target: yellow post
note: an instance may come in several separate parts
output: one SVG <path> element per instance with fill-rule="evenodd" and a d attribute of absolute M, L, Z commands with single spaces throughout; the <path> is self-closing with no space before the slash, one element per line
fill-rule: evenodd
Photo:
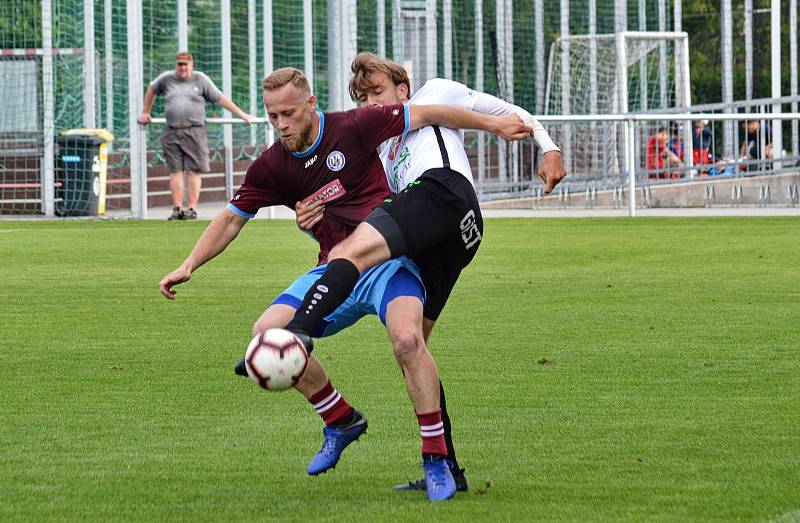
<path fill-rule="evenodd" d="M 98 207 L 98 215 L 104 214 L 106 209 L 107 177 L 108 151 L 108 143 L 102 143 L 99 147 L 99 184 Z"/>

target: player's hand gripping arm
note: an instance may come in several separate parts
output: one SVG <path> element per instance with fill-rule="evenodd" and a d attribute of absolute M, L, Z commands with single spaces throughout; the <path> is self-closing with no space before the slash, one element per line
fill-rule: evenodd
<path fill-rule="evenodd" d="M 189 255 L 179 267 L 164 277 L 159 283 L 160 293 L 169 299 L 174 299 L 176 294 L 172 287 L 191 279 L 192 272 L 220 253 L 233 241 L 247 221 L 225 208 L 210 224 L 199 239 Z"/>
<path fill-rule="evenodd" d="M 454 129 L 470 129 L 490 131 L 507 140 L 522 140 L 531 136 L 530 130 L 516 114 L 509 114 L 498 116 L 482 113 L 447 105 L 409 105 L 409 130 L 415 130 L 428 125 L 438 125 Z"/>
<path fill-rule="evenodd" d="M 323 200 L 319 199 L 307 205 L 299 201 L 295 203 L 296 223 L 299 229 L 309 234 L 311 234 L 312 229 L 323 219 L 325 206 Z"/>

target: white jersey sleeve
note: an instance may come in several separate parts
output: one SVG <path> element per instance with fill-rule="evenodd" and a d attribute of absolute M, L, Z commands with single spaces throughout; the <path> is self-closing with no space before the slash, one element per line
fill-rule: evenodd
<path fill-rule="evenodd" d="M 457 106 L 469 110 L 474 110 L 479 93 L 458 82 L 440 78 L 436 78 L 428 81 L 412 96 L 408 103 L 419 105 L 430 105 L 437 104 Z"/>
<path fill-rule="evenodd" d="M 551 151 L 560 151 L 550 137 L 546 130 L 538 120 L 524 109 L 493 96 L 485 93 L 476 93 L 476 100 L 472 109 L 478 112 L 499 116 L 514 112 L 522 119 L 525 124 L 533 129 L 533 138 L 545 154 Z"/>
<path fill-rule="evenodd" d="M 526 110 L 516 105 L 507 102 L 494 96 L 471 89 L 465 85 L 451 80 L 437 78 L 427 81 L 412 97 L 408 103 L 422 105 L 442 104 L 456 106 L 482 113 L 500 116 L 513 112 L 517 114 L 533 131 L 533 138 L 544 153 L 552 151 L 560 151 L 540 122 Z"/>

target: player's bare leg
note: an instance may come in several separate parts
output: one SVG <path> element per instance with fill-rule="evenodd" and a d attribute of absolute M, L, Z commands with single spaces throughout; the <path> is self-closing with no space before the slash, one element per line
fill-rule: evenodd
<path fill-rule="evenodd" d="M 457 458 L 452 438 L 452 428 L 450 419 L 447 408 L 445 392 L 444 387 L 440 379 L 439 386 L 439 399 L 443 425 L 445 441 L 448 453 L 448 463 L 457 487 L 457 491 L 464 492 L 468 490 L 468 483 L 465 474 L 465 469 L 460 467 Z M 426 491 L 426 482 L 424 477 L 417 480 L 413 480 L 394 486 L 394 490 L 399 492 L 406 491 Z M 427 347 L 435 322 L 427 318 L 423 318 L 422 330 L 425 343 Z"/>
<path fill-rule="evenodd" d="M 387 306 L 386 317 L 386 324 L 396 359 L 403 372 L 409 396 L 417 413 L 431 412 L 439 409 L 439 376 L 436 364 L 426 346 L 422 330 L 422 303 L 415 297 L 404 296 L 393 299 Z"/>
<path fill-rule="evenodd" d="M 423 314 L 422 303 L 417 297 L 397 297 L 387 305 L 386 318 L 386 325 L 392 344 L 395 356 L 403 372 L 409 394 L 419 422 L 427 494 L 430 500 L 442 500 L 451 498 L 456 493 L 457 487 L 447 460 L 448 450 L 444 435 L 444 425 L 439 401 L 440 385 L 438 369 L 425 343 L 422 326 Z"/>
<path fill-rule="evenodd" d="M 337 464 L 343 450 L 351 443 L 359 438 L 367 430 L 367 418 L 351 406 L 347 401 L 332 385 L 319 361 L 314 355 L 310 354 L 306 370 L 294 388 L 303 394 L 323 420 L 326 426 L 323 431 L 325 440 L 322 447 L 309 464 L 308 473 L 312 475 L 323 473 Z M 286 304 L 274 304 L 267 308 L 253 326 L 253 335 L 270 328 L 283 328 L 295 314 L 296 309 Z M 239 361 L 235 369 L 237 374 L 242 374 L 243 361 Z"/>
<path fill-rule="evenodd" d="M 354 264 L 361 273 L 374 266 L 391 258 L 391 253 L 384 236 L 368 223 L 362 221 L 351 235 L 331 249 L 329 253 L 329 260 L 332 261 L 338 258 L 345 258 Z"/>
<path fill-rule="evenodd" d="M 324 369 L 316 357 L 313 353 L 309 355 L 308 364 L 306 370 L 298 382 L 294 387 L 308 399 L 321 390 L 328 383 L 328 378 Z M 296 312 L 296 309 L 286 304 L 277 304 L 269 306 L 254 324 L 252 330 L 253 337 L 258 333 L 273 328 L 282 328 L 289 322 Z"/>

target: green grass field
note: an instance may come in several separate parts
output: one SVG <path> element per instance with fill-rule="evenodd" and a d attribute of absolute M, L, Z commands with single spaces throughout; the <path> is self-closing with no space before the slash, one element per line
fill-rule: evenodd
<path fill-rule="evenodd" d="M 232 374 L 232 365 L 244 352 L 252 323 L 278 293 L 315 262 L 314 244 L 287 221 L 253 221 L 225 253 L 198 271 L 173 302 L 160 297 L 156 282 L 185 257 L 206 224 L 154 222 L 0 222 L 0 521 L 172 521 L 297 520 L 384 521 L 689 520 L 800 521 L 800 221 L 796 218 L 487 220 L 483 247 L 457 286 L 430 342 L 446 386 L 457 449 L 470 481 L 470 492 L 434 506 L 420 493 L 393 493 L 391 485 L 420 477 L 418 427 L 383 328 L 374 317 L 316 347 L 336 386 L 371 419 L 369 434 L 346 451 L 335 471 L 309 478 L 304 469 L 321 442 L 321 421 L 299 393 L 269 393 Z"/>

